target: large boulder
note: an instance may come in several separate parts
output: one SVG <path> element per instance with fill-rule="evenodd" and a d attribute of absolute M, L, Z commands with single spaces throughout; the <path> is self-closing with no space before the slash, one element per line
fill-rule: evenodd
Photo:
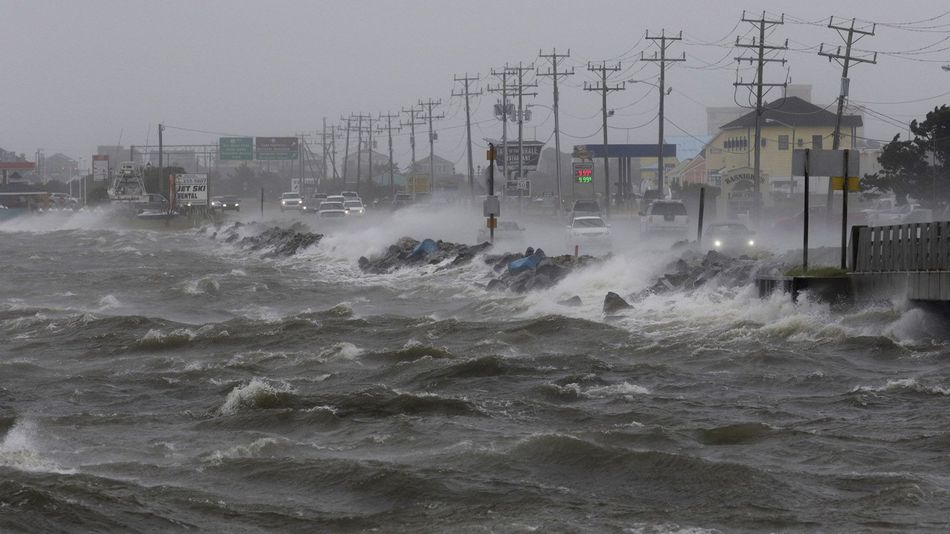
<path fill-rule="evenodd" d="M 612 292 L 608 292 L 605 297 L 603 307 L 603 312 L 607 315 L 611 315 L 623 310 L 632 308 L 632 306 L 616 293 Z"/>

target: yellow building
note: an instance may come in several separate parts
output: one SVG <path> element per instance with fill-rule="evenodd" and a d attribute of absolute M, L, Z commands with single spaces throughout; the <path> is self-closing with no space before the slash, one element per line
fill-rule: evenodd
<path fill-rule="evenodd" d="M 791 177 L 793 149 L 832 149 L 836 114 L 792 95 L 767 104 L 762 116 L 759 187 L 763 205 L 767 207 L 774 206 L 803 192 L 803 177 Z M 748 212 L 754 200 L 754 162 L 755 110 L 721 126 L 717 135 L 705 148 L 707 183 L 723 188 L 719 197 L 721 204 L 719 212 L 731 218 Z M 854 148 L 854 139 L 861 134 L 862 117 L 855 115 L 842 116 L 840 148 Z M 822 183 L 814 181 L 810 184 L 815 194 L 821 191 Z"/>

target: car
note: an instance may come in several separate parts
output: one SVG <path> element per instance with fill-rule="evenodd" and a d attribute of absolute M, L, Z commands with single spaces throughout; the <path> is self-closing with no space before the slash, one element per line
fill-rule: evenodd
<path fill-rule="evenodd" d="M 392 205 L 394 209 L 396 209 L 410 205 L 413 203 L 413 195 L 410 193 L 397 193 L 392 201 Z"/>
<path fill-rule="evenodd" d="M 580 216 L 600 216 L 602 212 L 597 200 L 591 199 L 579 199 L 574 201 L 570 216 L 570 220 Z"/>
<path fill-rule="evenodd" d="M 359 199 L 360 197 L 357 191 L 342 191 L 339 196 L 343 196 L 345 200 Z"/>
<path fill-rule="evenodd" d="M 320 204 L 318 214 L 321 219 L 336 218 L 346 217 L 347 213 L 344 207 L 344 203 L 342 202 L 327 201 Z"/>
<path fill-rule="evenodd" d="M 231 210 L 240 211 L 240 202 L 237 196 L 230 195 L 228 196 L 220 196 L 212 197 L 210 205 L 212 210 L 218 209 L 222 210 Z"/>
<path fill-rule="evenodd" d="M 328 194 L 324 193 L 315 193 L 311 196 L 310 200 L 313 201 L 316 206 L 318 206 L 320 202 L 324 201 L 328 198 Z"/>
<path fill-rule="evenodd" d="M 281 206 L 281 211 L 288 210 L 300 210 L 303 205 L 303 200 L 299 192 L 286 192 L 281 194 L 280 208 Z"/>
<path fill-rule="evenodd" d="M 526 229 L 514 221 L 499 221 L 495 229 L 494 236 L 494 241 L 516 241 L 521 239 Z M 489 228 L 484 227 L 479 230 L 477 238 L 477 243 L 482 243 L 490 240 L 491 236 Z"/>
<path fill-rule="evenodd" d="M 740 253 L 754 249 L 756 245 L 754 232 L 750 230 L 744 224 L 735 222 L 710 224 L 703 233 L 703 245 L 711 249 L 724 252 L 738 252 Z"/>
<path fill-rule="evenodd" d="M 646 237 L 659 236 L 668 236 L 680 239 L 687 239 L 689 219 L 685 205 L 681 202 L 676 200 L 655 200 L 641 213 L 641 235 Z"/>
<path fill-rule="evenodd" d="M 365 207 L 360 199 L 350 200 L 346 200 L 343 204 L 344 208 L 348 215 L 357 215 L 361 216 L 365 214 Z"/>
<path fill-rule="evenodd" d="M 320 205 L 326 201 L 325 199 L 315 198 L 312 197 L 305 202 L 301 208 L 301 213 L 313 214 L 315 215 L 319 213 Z"/>
<path fill-rule="evenodd" d="M 330 195 L 323 201 L 328 202 L 337 202 L 342 203 L 346 201 L 348 199 L 342 195 Z"/>
<path fill-rule="evenodd" d="M 61 209 L 71 209 L 75 210 L 79 208 L 79 200 L 66 193 L 50 193 L 49 195 L 51 203 L 51 207 Z"/>
<path fill-rule="evenodd" d="M 574 217 L 571 222 L 567 227 L 567 234 L 569 245 L 576 245 L 581 243 L 594 244 L 609 244 L 611 237 L 611 227 L 598 215 Z"/>

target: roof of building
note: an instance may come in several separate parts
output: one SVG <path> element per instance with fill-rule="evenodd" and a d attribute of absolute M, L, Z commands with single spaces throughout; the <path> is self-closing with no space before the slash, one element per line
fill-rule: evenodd
<path fill-rule="evenodd" d="M 0 184 L 0 195 L 35 195 L 48 193 L 42 187 L 31 184 L 23 183 L 10 183 L 6 184 Z"/>
<path fill-rule="evenodd" d="M 764 126 L 770 119 L 785 126 L 796 127 L 835 126 L 836 114 L 795 96 L 782 98 L 766 104 L 762 115 L 763 119 Z M 739 118 L 722 126 L 722 130 L 754 127 L 757 113 L 753 110 Z M 862 117 L 858 115 L 844 115 L 840 124 L 844 127 L 859 127 L 863 125 Z"/>

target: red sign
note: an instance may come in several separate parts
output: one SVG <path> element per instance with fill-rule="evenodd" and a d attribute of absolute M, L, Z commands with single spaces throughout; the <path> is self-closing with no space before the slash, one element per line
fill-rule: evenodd
<path fill-rule="evenodd" d="M 31 170 L 35 169 L 36 164 L 34 162 L 22 161 L 16 161 L 12 162 L 0 162 L 0 170 Z"/>

